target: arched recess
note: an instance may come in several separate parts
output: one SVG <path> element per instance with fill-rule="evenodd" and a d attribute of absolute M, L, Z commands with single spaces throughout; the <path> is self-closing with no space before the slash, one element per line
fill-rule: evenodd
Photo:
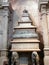
<path fill-rule="evenodd" d="M 39 45 L 40 46 L 41 52 L 39 52 L 39 55 L 40 55 L 40 60 L 42 60 L 42 61 L 40 61 L 41 64 L 43 62 L 43 56 L 44 56 L 43 48 L 44 48 L 44 44 L 43 44 L 43 37 L 41 33 L 40 30 L 39 30 L 40 28 L 39 28 L 39 23 L 37 22 L 38 20 L 37 19 L 38 19 L 38 15 L 37 16 L 35 15 L 35 13 L 34 14 L 32 13 L 33 15 L 35 15 L 32 19 L 34 25 L 36 25 L 38 27 L 37 33 L 39 34 L 39 38 L 41 42 L 40 42 L 40 45 Z M 14 10 L 15 13 L 16 13 L 16 10 L 19 13 L 18 15 L 20 15 L 21 18 L 21 14 L 20 13 L 22 13 L 23 10 L 23 8 L 26 8 L 23 5 L 21 6 L 19 5 L 20 7 L 18 8 L 18 11 L 17 8 L 12 9 Z M 12 4 L 13 7 L 19 7 L 15 5 L 15 6 L 14 6 L 14 3 Z M 30 11 L 32 12 L 31 10 L 33 9 L 28 9 L 28 10 L 31 15 Z M 14 17 L 17 16 L 16 14 L 14 14 Z M 34 21 L 36 19 L 37 20 L 36 22 Z M 30 16 L 30 19 L 32 16 Z M 13 20 L 13 23 L 14 23 L 14 20 Z M 15 20 L 15 23 L 16 23 L 16 20 Z M 14 25 L 15 27 L 16 25 Z M 36 12 L 36 13 L 38 13 Z M 34 19 L 34 18 L 36 18 Z M 15 2 L 16 3 L 16 2 Z M 21 8 L 22 7 L 22 8 Z M 34 12 L 34 11 L 33 11 Z M 36 16 L 36 17 L 35 16 Z M 37 18 L 36 17 L 37 17 Z M 42 65 L 43 65 L 43 64 Z"/>

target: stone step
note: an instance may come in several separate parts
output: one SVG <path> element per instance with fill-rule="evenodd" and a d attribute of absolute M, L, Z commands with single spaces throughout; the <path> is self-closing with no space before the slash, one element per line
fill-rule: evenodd
<path fill-rule="evenodd" d="M 35 33 L 19 33 L 21 34 L 18 33 L 16 34 L 15 35 L 14 33 L 13 38 L 38 38 L 38 35 Z"/>
<path fill-rule="evenodd" d="M 17 34 L 28 33 L 35 33 L 35 29 L 17 29 L 15 30 L 14 30 L 13 34 Z"/>
<path fill-rule="evenodd" d="M 31 26 L 32 24 L 32 22 L 18 22 L 18 25 L 24 26 L 28 25 L 26 26 Z"/>
<path fill-rule="evenodd" d="M 24 51 L 39 51 L 39 45 L 40 41 L 37 39 L 32 39 L 34 38 L 30 39 L 13 39 L 15 40 L 11 41 L 12 47 L 11 51 L 19 51 L 17 52 Z"/>
<path fill-rule="evenodd" d="M 18 23 L 32 23 L 32 21 L 18 21 Z"/>
<path fill-rule="evenodd" d="M 1 53 L 3 51 L 7 51 L 9 49 L 0 49 Z"/>
<path fill-rule="evenodd" d="M 16 52 L 30 52 L 37 51 L 37 52 L 41 50 L 39 49 L 12 49 L 9 51 Z"/>
<path fill-rule="evenodd" d="M 41 42 L 37 39 L 31 38 L 27 39 L 29 38 L 26 39 L 25 37 L 25 39 L 21 38 L 19 39 L 14 39 L 10 42 L 13 43 L 30 43 L 28 42 L 33 43 L 39 43 Z"/>
<path fill-rule="evenodd" d="M 20 23 L 19 26 L 31 26 L 31 23 Z"/>
<path fill-rule="evenodd" d="M 36 31 L 37 27 L 35 26 L 17 26 L 13 28 L 16 29 L 35 29 Z"/>
<path fill-rule="evenodd" d="M 40 51 L 39 46 L 40 41 L 37 39 L 13 39 L 15 40 L 11 41 L 12 47 L 11 51 L 19 51 L 17 52 L 24 51 Z"/>
<path fill-rule="evenodd" d="M 25 22 L 23 21 L 31 21 L 29 17 L 23 17 L 22 16 L 21 21 Z"/>

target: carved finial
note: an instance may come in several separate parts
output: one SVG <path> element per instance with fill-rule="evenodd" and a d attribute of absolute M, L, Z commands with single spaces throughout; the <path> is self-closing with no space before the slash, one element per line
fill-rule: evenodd
<path fill-rule="evenodd" d="M 28 12 L 25 8 L 23 11 L 24 13 L 28 13 Z"/>

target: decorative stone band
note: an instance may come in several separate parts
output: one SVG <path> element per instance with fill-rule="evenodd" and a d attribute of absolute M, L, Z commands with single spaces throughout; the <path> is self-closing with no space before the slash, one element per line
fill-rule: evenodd
<path fill-rule="evenodd" d="M 44 54 L 45 56 L 49 56 L 49 48 L 44 48 Z"/>
<path fill-rule="evenodd" d="M 7 49 L 0 49 L 0 51 L 7 51 Z"/>
<path fill-rule="evenodd" d="M 49 51 L 49 48 L 44 48 L 44 51 Z"/>

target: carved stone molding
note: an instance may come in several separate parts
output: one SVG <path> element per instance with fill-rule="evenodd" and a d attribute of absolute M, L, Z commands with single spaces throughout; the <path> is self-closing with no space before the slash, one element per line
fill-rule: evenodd
<path fill-rule="evenodd" d="M 44 54 L 45 56 L 49 56 L 49 48 L 44 48 Z"/>
<path fill-rule="evenodd" d="M 46 5 L 41 5 L 41 16 L 46 15 L 47 15 L 46 9 Z"/>
<path fill-rule="evenodd" d="M 40 2 L 39 12 L 40 11 L 41 13 L 41 9 L 43 5 L 44 5 L 44 6 L 48 4 L 48 1 L 44 2 Z"/>

